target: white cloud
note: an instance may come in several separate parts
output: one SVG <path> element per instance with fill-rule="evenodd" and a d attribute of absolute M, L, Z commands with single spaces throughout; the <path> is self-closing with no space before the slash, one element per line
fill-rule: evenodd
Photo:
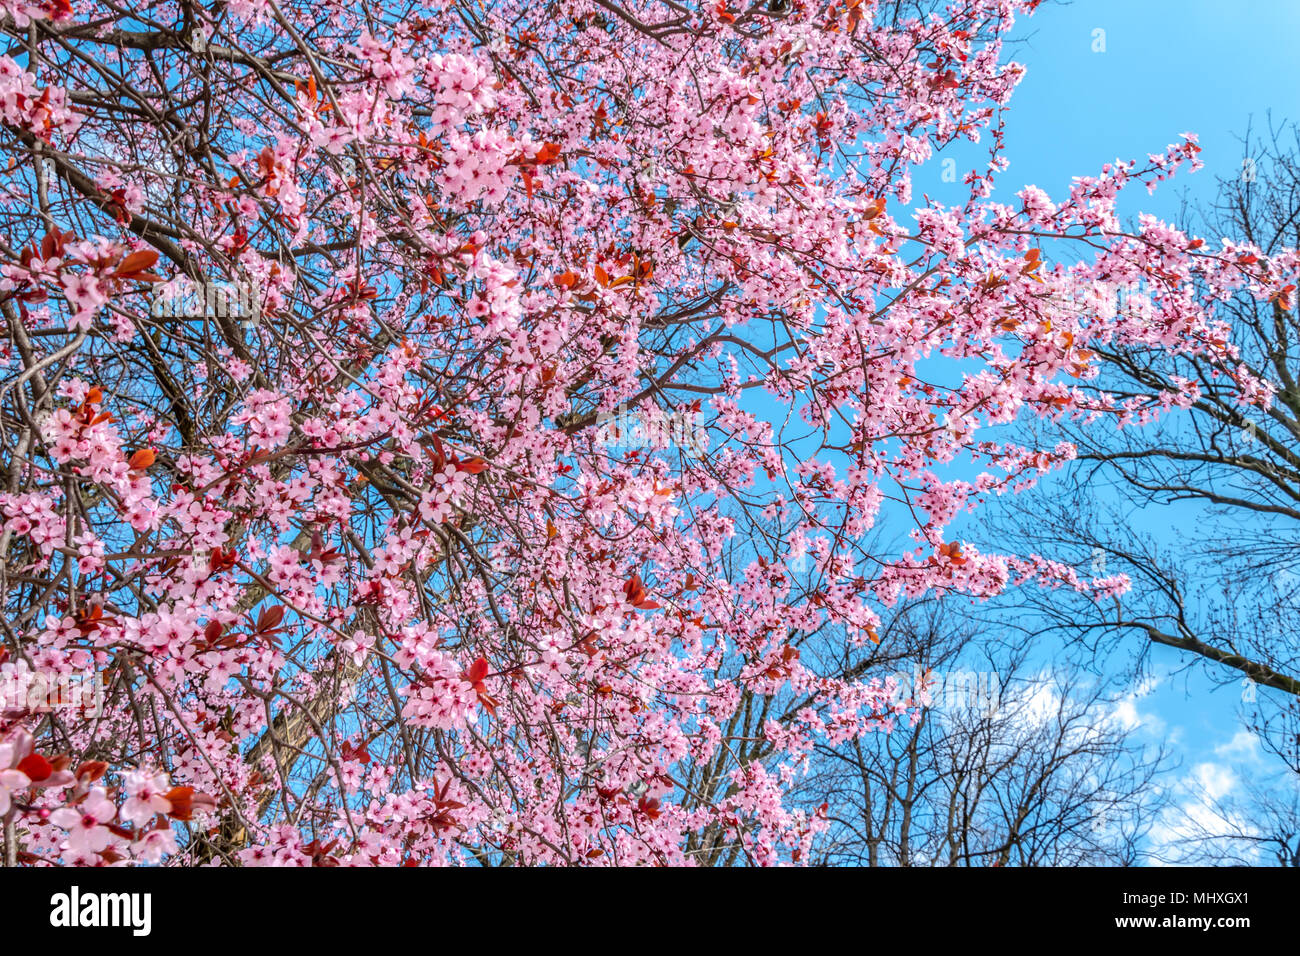
<path fill-rule="evenodd" d="M 1241 787 L 1241 778 L 1229 764 L 1203 760 L 1195 765 L 1173 788 L 1179 799 L 1164 811 L 1149 833 L 1152 850 L 1151 862 L 1158 866 L 1172 861 L 1195 862 L 1192 856 L 1208 835 L 1249 834 L 1254 830 L 1249 821 L 1232 809 L 1228 798 Z M 1229 753 L 1233 747 L 1243 748 L 1247 746 L 1239 734 L 1219 749 Z"/>
<path fill-rule="evenodd" d="M 1257 763 L 1262 759 L 1258 736 L 1251 731 L 1243 728 L 1238 730 L 1230 740 L 1215 747 L 1214 752 L 1216 756 L 1240 762 Z"/>
<path fill-rule="evenodd" d="M 1207 761 L 1196 765 L 1193 770 L 1193 776 L 1200 789 L 1211 799 L 1218 800 L 1232 792 L 1238 785 L 1239 779 L 1236 773 L 1227 765 Z"/>
<path fill-rule="evenodd" d="M 1126 731 L 1132 731 L 1141 728 L 1154 736 L 1164 736 L 1166 725 L 1165 720 L 1152 711 L 1141 710 L 1138 705 L 1139 700 L 1149 694 L 1153 686 L 1145 690 L 1140 688 L 1117 701 L 1109 716 L 1111 721 L 1117 724 Z"/>

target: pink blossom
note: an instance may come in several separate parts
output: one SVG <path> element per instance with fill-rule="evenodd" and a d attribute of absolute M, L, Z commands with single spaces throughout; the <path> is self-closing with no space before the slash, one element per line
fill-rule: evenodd
<path fill-rule="evenodd" d="M 75 852 L 84 853 L 96 853 L 107 848 L 113 839 L 113 833 L 102 825 L 113 820 L 117 813 L 117 809 L 101 788 L 94 788 L 78 805 L 56 809 L 50 815 L 50 821 L 68 831 L 67 847 Z"/>

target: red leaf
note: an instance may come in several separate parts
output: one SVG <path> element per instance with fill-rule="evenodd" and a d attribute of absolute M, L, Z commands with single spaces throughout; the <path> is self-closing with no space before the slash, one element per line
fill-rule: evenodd
<path fill-rule="evenodd" d="M 129 278 L 150 268 L 156 264 L 159 258 L 158 252 L 151 249 L 137 251 L 129 254 L 122 259 L 114 274 L 120 277 Z"/>
<path fill-rule="evenodd" d="M 39 754 L 32 753 L 19 762 L 16 769 L 23 773 L 34 783 L 38 783 L 47 779 L 53 774 L 54 768 L 48 760 Z"/>
<path fill-rule="evenodd" d="M 960 543 L 956 542 L 951 542 L 940 545 L 939 549 L 939 553 L 948 558 L 952 564 L 959 566 L 964 565 L 969 560 L 963 555 Z"/>
<path fill-rule="evenodd" d="M 661 605 L 648 599 L 648 595 L 638 574 L 634 573 L 624 586 L 624 591 L 627 602 L 638 609 L 647 610 L 659 609 Z"/>
<path fill-rule="evenodd" d="M 471 666 L 462 676 L 464 680 L 476 685 L 481 683 L 486 677 L 490 668 L 489 663 L 484 657 L 480 656 L 475 660 Z"/>
<path fill-rule="evenodd" d="M 79 781 L 87 783 L 97 780 L 107 772 L 108 768 L 108 764 L 101 761 L 87 761 L 79 766 L 75 775 Z"/>
<path fill-rule="evenodd" d="M 167 815 L 174 819 L 184 821 L 191 821 L 194 810 L 214 810 L 217 805 L 215 800 L 207 794 L 195 791 L 192 787 L 182 786 L 173 788 L 163 796 L 172 806 Z"/>
<path fill-rule="evenodd" d="M 152 449 L 146 448 L 135 451 L 131 456 L 128 462 L 129 467 L 133 470 L 144 470 L 153 465 L 156 459 L 156 452 Z"/>
<path fill-rule="evenodd" d="M 559 144 L 553 143 L 546 143 L 537 152 L 533 160 L 537 165 L 547 165 L 556 162 L 560 155 L 561 148 Z"/>
<path fill-rule="evenodd" d="M 215 547 L 211 550 L 209 565 L 209 573 L 213 574 L 233 568 L 237 560 L 237 555 L 233 550 L 226 552 L 219 547 Z"/>
<path fill-rule="evenodd" d="M 283 618 L 285 610 L 281 604 L 264 609 L 259 616 L 256 628 L 258 632 L 265 634 L 277 630 Z"/>

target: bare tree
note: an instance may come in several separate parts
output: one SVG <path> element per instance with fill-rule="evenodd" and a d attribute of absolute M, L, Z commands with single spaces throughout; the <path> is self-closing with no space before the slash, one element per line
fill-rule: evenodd
<path fill-rule="evenodd" d="M 1172 818 L 1161 825 L 1163 838 L 1152 854 L 1160 861 L 1177 864 L 1248 866 L 1267 864 L 1291 868 L 1300 867 L 1300 785 L 1287 773 L 1281 781 L 1272 776 L 1260 781 L 1247 772 L 1240 787 L 1221 795 L 1204 779 L 1193 776 L 1181 785 L 1180 799 L 1170 812 Z"/>
<path fill-rule="evenodd" d="M 904 716 L 892 733 L 820 748 L 802 792 L 810 804 L 825 800 L 829 825 L 815 860 L 826 865 L 909 866 L 953 866 L 1126 865 L 1138 860 L 1142 838 L 1164 797 L 1151 783 L 1168 762 L 1165 752 L 1140 746 L 1119 720 L 1100 682 L 1045 671 L 1032 663 L 1024 645 L 1009 644 L 929 603 L 904 609 L 889 628 L 910 651 L 902 662 L 912 673 L 899 673 L 899 700 L 923 690 L 928 703 L 911 726 Z"/>
<path fill-rule="evenodd" d="M 1238 365 L 1133 347 L 1099 351 L 1101 374 L 1082 388 L 1111 388 L 1155 408 L 1163 396 L 1174 405 L 1149 427 L 1091 434 L 1070 421 L 1040 425 L 1077 445 L 1083 467 L 1018 503 L 1009 531 L 1025 550 L 1041 549 L 1068 557 L 1092 578 L 1127 573 L 1133 589 L 1120 600 L 1095 603 L 1057 593 L 1025 597 L 1043 613 L 1042 624 L 1070 632 L 1096 655 L 1126 645 L 1140 665 L 1154 646 L 1172 647 L 1193 656 L 1223 682 L 1243 684 L 1249 719 L 1267 733 L 1270 746 L 1300 773 L 1294 718 L 1300 691 L 1300 645 L 1293 628 L 1300 572 L 1300 317 L 1293 294 L 1259 302 L 1245 293 L 1223 304 L 1222 314 L 1241 353 Z M 1248 132 L 1240 174 L 1220 180 L 1217 202 L 1186 217 L 1212 243 L 1222 237 L 1272 251 L 1300 237 L 1300 138 L 1295 127 L 1283 126 L 1261 139 Z M 1237 402 L 1234 379 L 1242 367 L 1274 388 L 1274 402 L 1266 412 Z M 1121 296 L 1120 308 L 1147 307 L 1139 290 Z M 1269 690 L 1256 698 L 1255 686 Z"/>
<path fill-rule="evenodd" d="M 1163 647 L 1180 651 L 1182 668 L 1199 668 L 1220 684 L 1240 687 L 1240 718 L 1287 770 L 1227 798 L 1188 798 L 1196 813 L 1171 829 L 1173 846 L 1154 850 L 1174 861 L 1294 861 L 1296 785 L 1300 768 L 1300 640 L 1293 626 L 1300 608 L 1300 316 L 1293 290 L 1263 302 L 1243 293 L 1223 304 L 1221 314 L 1240 353 L 1238 363 L 1217 362 L 1130 346 L 1098 350 L 1099 374 L 1079 387 L 1111 390 L 1140 402 L 1139 413 L 1164 407 L 1157 421 L 1143 428 L 1091 433 L 1070 421 L 1038 423 L 1039 440 L 1055 437 L 1075 443 L 1081 466 L 1011 503 L 1008 521 L 994 532 L 999 544 L 1068 560 L 1087 579 L 1126 574 L 1132 585 L 1122 597 L 1098 601 L 1070 590 L 1021 589 L 1011 620 L 1028 635 L 1063 637 L 1085 663 L 1114 676 L 1116 660 L 1125 660 L 1134 678 L 1146 672 Z M 1241 168 L 1218 181 L 1217 199 L 1207 207 L 1185 209 L 1187 228 L 1212 244 L 1227 240 L 1271 252 L 1300 238 L 1300 130 L 1283 124 L 1260 136 L 1247 131 Z M 1273 404 L 1265 411 L 1236 401 L 1236 380 L 1243 368 L 1273 388 Z M 1142 289 L 1118 289 L 1118 308 L 1151 308 Z"/>

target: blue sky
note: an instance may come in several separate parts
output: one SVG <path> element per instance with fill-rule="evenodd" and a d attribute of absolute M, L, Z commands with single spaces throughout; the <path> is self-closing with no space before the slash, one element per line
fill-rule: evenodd
<path fill-rule="evenodd" d="M 1107 162 L 1147 158 L 1190 132 L 1198 134 L 1205 169 L 1193 174 L 1184 170 L 1151 194 L 1137 185 L 1121 195 L 1120 212 L 1125 218 L 1144 212 L 1175 221 L 1184 205 L 1213 201 L 1218 178 L 1239 175 L 1246 152 L 1243 139 L 1248 126 L 1257 134 L 1288 121 L 1300 122 L 1300 59 L 1293 48 L 1300 33 L 1300 0 L 1258 0 L 1231 5 L 1207 0 L 1048 0 L 1034 16 L 1019 21 L 1004 54 L 1026 66 L 1027 74 L 1014 93 L 1007 116 L 1006 153 L 1010 163 L 993 198 L 1017 204 L 1013 193 L 1032 183 L 1059 201 L 1075 176 L 1096 175 Z M 1170 648 L 1151 650 L 1149 678 L 1130 687 L 1115 714 L 1144 744 L 1165 744 L 1179 765 L 1163 779 L 1179 799 L 1174 818 L 1202 812 L 1182 793 L 1193 782 L 1221 796 L 1231 796 L 1245 779 L 1279 772 L 1277 758 L 1266 757 L 1241 721 L 1243 686 L 1238 679 Z M 941 203 L 961 205 L 969 194 L 960 179 L 969 168 L 984 169 L 989 144 L 954 144 L 915 173 L 913 203 L 923 204 L 923 194 Z M 1193 506 L 1152 507 L 1133 517 L 1132 526 L 1170 546 L 1199 523 Z M 742 405 L 779 426 L 790 410 L 765 394 L 750 392 Z M 911 527 L 911 519 L 901 507 L 886 505 L 882 516 L 886 538 Z M 1103 678 L 1127 678 L 1133 659 L 1125 654 L 1101 663 Z M 957 160 L 957 182 L 943 182 L 943 158 Z M 945 359 L 936 357 L 926 370 L 942 381 Z M 1044 645 L 1039 660 L 1045 667 L 1061 649 Z M 1164 820 L 1154 833 L 1157 841 L 1173 835 Z M 949 534 L 955 541 L 966 535 L 959 519 Z M 785 439 L 806 431 L 796 420 Z"/>
<path fill-rule="evenodd" d="M 1013 35 L 1020 41 L 1010 54 L 1029 69 L 1014 96 L 1008 135 L 1009 180 L 1032 182 L 1059 196 L 1073 175 L 1095 172 L 1103 162 L 1158 152 L 1185 130 L 1199 133 L 1206 169 L 1195 176 L 1182 176 L 1150 197 L 1140 190 L 1128 196 L 1125 212 L 1141 209 L 1169 218 L 1177 211 L 1180 189 L 1207 198 L 1213 187 L 1211 176 L 1239 170 L 1244 152 L 1239 138 L 1252 117 L 1256 128 L 1265 127 L 1270 110 L 1275 120 L 1300 118 L 1300 60 L 1294 46 L 1300 31 L 1300 4 L 1290 0 L 1247 0 L 1232 4 L 1202 0 L 1086 0 L 1069 4 L 1046 4 L 1033 17 L 1020 21 Z M 1094 30 L 1104 30 L 1105 52 L 1093 52 Z"/>
<path fill-rule="evenodd" d="M 1060 197 L 1074 175 L 1094 174 L 1103 163 L 1159 152 L 1185 130 L 1198 133 L 1206 168 L 1195 175 L 1180 174 L 1153 195 L 1131 190 L 1120 207 L 1126 216 L 1145 210 L 1168 220 L 1176 217 L 1184 197 L 1193 203 L 1213 199 L 1216 176 L 1236 175 L 1246 154 L 1241 139 L 1248 124 L 1265 131 L 1269 122 L 1300 121 L 1300 62 L 1294 43 L 1300 32 L 1300 4 L 1290 0 L 1255 0 L 1234 4 L 1196 0 L 1084 0 L 1069 4 L 1047 4 L 1016 27 L 1011 57 L 1027 66 L 1027 74 L 1014 95 L 1008 122 L 1007 153 L 1011 163 L 1001 182 L 1010 190 L 1031 182 Z M 1221 792 L 1230 792 L 1244 775 L 1270 769 L 1237 717 L 1242 690 L 1236 682 L 1217 688 L 1199 667 L 1173 678 L 1168 675 L 1186 660 L 1174 650 L 1157 648 L 1153 660 L 1157 681 L 1140 688 L 1123 712 L 1149 740 L 1166 740 L 1183 762 L 1176 779 L 1194 778 Z M 1152 513 L 1151 526 L 1169 526 L 1170 519 Z M 1104 38 L 1104 53 L 1093 48 Z"/>

